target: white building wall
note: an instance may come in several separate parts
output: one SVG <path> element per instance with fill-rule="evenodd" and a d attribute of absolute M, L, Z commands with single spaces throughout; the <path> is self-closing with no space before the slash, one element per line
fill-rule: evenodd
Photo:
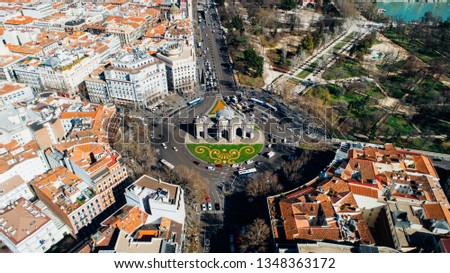
<path fill-rule="evenodd" d="M 51 246 L 55 244 L 59 241 L 64 237 L 63 230 L 57 228 L 54 222 L 51 220 L 43 226 L 38 230 L 20 242 L 16 245 L 7 237 L 2 233 L 0 233 L 0 240 L 4 242 L 7 247 L 14 253 L 42 253 L 48 250 Z"/>
<path fill-rule="evenodd" d="M 44 3 L 37 5 L 34 7 L 24 7 L 22 8 L 22 12 L 24 16 L 29 16 L 35 18 L 41 19 L 49 16 L 53 14 L 55 11 L 52 7 L 52 3 Z"/>
<path fill-rule="evenodd" d="M 29 200 L 34 197 L 34 195 L 31 190 L 27 185 L 26 183 L 23 183 L 14 189 L 3 195 L 0 195 L 0 209 L 4 209 L 5 207 L 22 198 Z M 1 190 L 1 185 L 3 181 L 1 182 L 0 183 L 0 188 Z"/>
<path fill-rule="evenodd" d="M 14 176 L 17 175 L 21 176 L 24 181 L 28 182 L 32 180 L 36 176 L 45 173 L 48 169 L 46 165 L 38 155 L 37 157 L 30 159 L 24 161 L 17 164 L 13 167 L 7 171 L 0 175 L 0 182 L 4 182 L 5 180 L 9 179 Z"/>
<path fill-rule="evenodd" d="M 27 87 L 22 88 L 12 92 L 2 95 L 0 95 L 0 105 L 2 106 L 6 105 L 10 105 L 17 102 L 21 102 L 26 100 L 30 100 L 34 98 L 34 96 L 33 92 L 31 88 L 27 86 Z"/>

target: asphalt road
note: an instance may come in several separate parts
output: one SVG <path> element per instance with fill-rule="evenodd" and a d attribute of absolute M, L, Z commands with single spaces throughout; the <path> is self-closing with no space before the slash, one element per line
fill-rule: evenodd
<path fill-rule="evenodd" d="M 218 91 L 223 95 L 231 95 L 235 93 L 235 86 L 232 71 L 230 67 L 229 57 L 222 30 L 221 30 L 219 17 L 216 12 L 215 8 L 205 8 L 206 12 L 199 12 L 199 18 L 202 18 L 202 22 L 199 25 L 202 42 L 202 50 L 203 54 L 211 64 L 212 67 L 216 74 L 216 78 L 218 83 Z"/>

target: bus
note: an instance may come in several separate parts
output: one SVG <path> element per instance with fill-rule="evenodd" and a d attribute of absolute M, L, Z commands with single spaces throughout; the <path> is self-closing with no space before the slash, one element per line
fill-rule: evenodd
<path fill-rule="evenodd" d="M 277 108 L 268 103 L 265 103 L 265 106 L 275 112 L 277 111 Z"/>
<path fill-rule="evenodd" d="M 257 104 L 261 105 L 265 105 L 265 102 L 262 101 L 254 98 L 251 98 L 250 101 Z"/>
<path fill-rule="evenodd" d="M 250 169 L 246 169 L 238 171 L 238 176 L 241 177 L 246 176 L 250 176 L 256 173 L 257 172 L 256 168 L 248 168 Z"/>
<path fill-rule="evenodd" d="M 187 105 L 191 107 L 196 105 L 202 102 L 203 100 L 203 98 L 198 98 L 196 99 L 195 99 L 187 103 Z"/>
<path fill-rule="evenodd" d="M 160 162 L 166 167 L 171 170 L 172 170 L 176 167 L 175 166 L 166 160 L 165 159 L 161 159 Z"/>

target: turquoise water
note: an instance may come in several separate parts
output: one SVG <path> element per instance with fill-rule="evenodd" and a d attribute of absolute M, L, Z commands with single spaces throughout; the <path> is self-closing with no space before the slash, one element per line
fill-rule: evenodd
<path fill-rule="evenodd" d="M 393 16 L 394 19 L 402 19 L 407 22 L 410 21 L 420 20 L 426 12 L 431 11 L 433 14 L 433 16 L 440 16 L 445 20 L 450 17 L 450 2 L 444 3 L 400 3 L 377 3 L 378 7 L 386 10 L 385 14 L 389 16 Z"/>

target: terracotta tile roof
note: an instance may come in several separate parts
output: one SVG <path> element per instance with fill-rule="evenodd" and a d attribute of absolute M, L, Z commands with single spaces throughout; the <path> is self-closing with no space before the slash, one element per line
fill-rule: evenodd
<path fill-rule="evenodd" d="M 379 194 L 379 190 L 378 189 L 373 187 L 366 184 L 352 182 L 348 184 L 352 193 L 358 195 L 360 195 L 373 198 L 378 198 Z"/>
<path fill-rule="evenodd" d="M 136 207 L 129 205 L 125 205 L 113 215 L 104 221 L 101 225 L 112 226 L 121 230 L 129 234 L 133 233 L 136 229 L 145 224 L 147 219 L 149 215 L 143 211 Z"/>
<path fill-rule="evenodd" d="M 35 19 L 35 18 L 27 16 L 18 16 L 12 19 L 9 19 L 4 22 L 5 24 L 18 25 L 25 25 L 30 23 L 34 21 Z"/>
<path fill-rule="evenodd" d="M 3 95 L 19 90 L 25 87 L 26 86 L 21 85 L 21 84 L 5 82 L 0 82 L 0 96 Z"/>
<path fill-rule="evenodd" d="M 37 54 L 42 51 L 42 47 L 37 45 L 22 45 L 6 44 L 7 48 L 12 52 L 22 54 L 26 54 L 30 55 Z"/>
<path fill-rule="evenodd" d="M 421 207 L 423 207 L 426 219 L 430 219 L 441 220 L 447 221 L 450 225 L 450 211 L 442 204 L 425 204 Z"/>
<path fill-rule="evenodd" d="M 348 183 L 341 179 L 333 177 L 330 181 L 324 181 L 324 183 L 319 184 L 324 190 L 324 191 L 328 192 L 328 191 L 332 190 L 337 193 L 346 192 L 347 192 L 350 190 L 348 184 Z"/>
<path fill-rule="evenodd" d="M 327 195 L 323 194 L 322 194 L 317 197 L 317 201 L 319 201 L 325 217 L 327 218 L 331 218 L 335 216 L 335 211 Z"/>
<path fill-rule="evenodd" d="M 17 205 L 6 210 L 2 213 L 0 213 L 0 223 L 3 227 L 0 231 L 2 233 L 11 240 L 14 244 L 18 244 L 30 236 L 46 224 L 52 220 L 48 216 L 41 212 L 41 210 L 23 198 L 22 198 L 17 201 Z"/>

